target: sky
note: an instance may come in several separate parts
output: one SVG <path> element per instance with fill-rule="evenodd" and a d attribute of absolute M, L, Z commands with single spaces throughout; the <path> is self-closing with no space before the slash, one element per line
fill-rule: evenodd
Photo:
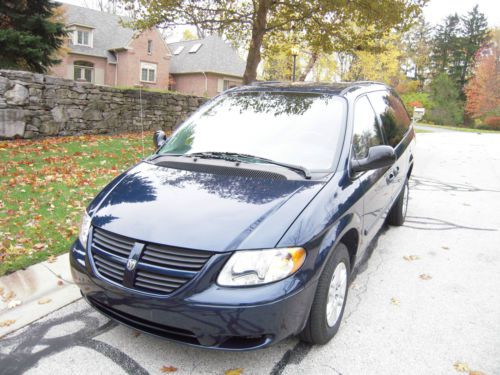
<path fill-rule="evenodd" d="M 489 27 L 500 27 L 500 0 L 430 0 L 428 4 L 424 9 L 424 15 L 427 21 L 434 25 L 439 23 L 447 16 L 455 12 L 460 15 L 464 15 L 473 8 L 476 4 L 479 5 L 479 10 L 487 16 Z M 99 0 L 58 0 L 60 1 L 77 5 L 89 7 L 93 8 L 97 8 L 97 4 Z M 173 34 L 181 36 L 181 33 L 177 32 Z"/>
<path fill-rule="evenodd" d="M 496 0 L 431 0 L 424 9 L 424 15 L 426 20 L 432 24 L 435 25 L 441 22 L 443 18 L 455 12 L 460 15 L 464 15 L 473 8 L 476 4 L 479 5 L 479 10 L 487 16 L 489 27 L 500 27 L 500 1 Z"/>

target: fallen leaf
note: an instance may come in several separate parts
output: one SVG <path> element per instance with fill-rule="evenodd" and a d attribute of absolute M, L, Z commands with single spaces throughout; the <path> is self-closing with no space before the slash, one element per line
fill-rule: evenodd
<path fill-rule="evenodd" d="M 57 258 L 53 255 L 52 255 L 48 257 L 47 261 L 48 263 L 52 263 L 56 262 Z"/>
<path fill-rule="evenodd" d="M 46 244 L 42 243 L 38 243 L 34 245 L 33 244 L 33 248 L 37 250 L 41 250 L 41 249 L 45 248 Z"/>
<path fill-rule="evenodd" d="M 141 332 L 137 331 L 134 331 L 133 334 L 134 337 L 136 337 L 140 336 Z"/>
<path fill-rule="evenodd" d="M 176 372 L 178 369 L 176 367 L 170 366 L 164 366 L 159 370 L 163 373 L 169 373 Z"/>
<path fill-rule="evenodd" d="M 423 280 L 429 280 L 433 278 L 429 275 L 424 273 L 425 274 L 421 274 L 420 273 L 419 278 Z"/>
<path fill-rule="evenodd" d="M 9 300 L 7 307 L 10 309 L 14 308 L 19 305 L 21 305 L 22 302 L 19 300 L 11 300 L 10 302 Z"/>
<path fill-rule="evenodd" d="M 235 369 L 230 369 L 225 371 L 225 375 L 239 375 L 243 373 L 243 368 L 233 368 Z"/>
<path fill-rule="evenodd" d="M 407 255 L 409 256 L 404 256 L 403 259 L 405 259 L 407 261 L 412 261 L 420 259 L 419 256 L 415 255 Z"/>
<path fill-rule="evenodd" d="M 444 250 L 449 250 L 449 247 L 445 246 L 440 247 Z"/>
<path fill-rule="evenodd" d="M 9 291 L 4 294 L 3 295 L 2 300 L 5 302 L 9 301 L 11 299 L 15 296 L 15 293 L 13 291 Z"/>
<path fill-rule="evenodd" d="M 51 302 L 52 301 L 51 298 L 45 297 L 47 298 L 43 298 L 39 300 L 38 299 L 38 304 L 46 304 Z"/>
<path fill-rule="evenodd" d="M 463 363 L 458 361 L 452 366 L 454 367 L 456 371 L 461 372 L 466 372 L 470 371 L 469 366 L 465 363 Z"/>
<path fill-rule="evenodd" d="M 57 283 L 58 286 L 60 286 L 64 285 L 64 282 L 62 280 L 58 280 Z"/>
<path fill-rule="evenodd" d="M 392 299 L 391 297 L 391 303 L 394 305 L 400 305 L 400 301 L 397 299 L 393 297 Z"/>
<path fill-rule="evenodd" d="M 471 370 L 470 372 L 469 370 L 469 375 L 487 375 L 484 372 L 480 371 Z"/>
<path fill-rule="evenodd" d="M 11 325 L 17 321 L 13 320 L 10 320 L 12 319 L 8 320 L 0 321 L 0 327 L 7 327 Z"/>

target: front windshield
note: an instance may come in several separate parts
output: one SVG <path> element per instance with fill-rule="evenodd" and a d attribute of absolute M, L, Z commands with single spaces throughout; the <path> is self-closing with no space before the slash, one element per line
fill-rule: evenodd
<path fill-rule="evenodd" d="M 172 136 L 166 144 L 159 150 L 159 154 L 186 154 L 202 152 L 222 152 L 246 154 L 269 159 L 278 162 L 303 166 L 311 170 L 326 170 L 331 168 L 345 120 L 346 104 L 344 99 L 335 96 L 319 94 L 280 92 L 245 92 L 225 95 L 217 98 L 188 119 Z"/>

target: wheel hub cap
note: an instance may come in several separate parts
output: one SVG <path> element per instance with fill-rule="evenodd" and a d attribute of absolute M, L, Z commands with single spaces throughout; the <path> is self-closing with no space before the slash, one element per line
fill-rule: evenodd
<path fill-rule="evenodd" d="M 329 289 L 327 302 L 326 311 L 327 322 L 330 327 L 334 326 L 337 322 L 340 316 L 344 302 L 347 288 L 347 270 L 345 264 L 341 262 L 336 267 L 333 274 L 330 285 Z"/>

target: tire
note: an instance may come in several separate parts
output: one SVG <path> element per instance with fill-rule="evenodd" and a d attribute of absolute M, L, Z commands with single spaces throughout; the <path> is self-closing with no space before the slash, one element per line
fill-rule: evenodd
<path fill-rule="evenodd" d="M 344 311 L 348 293 L 348 285 L 350 274 L 350 265 L 349 254 L 347 248 L 344 244 L 340 243 L 334 250 L 332 255 L 328 260 L 326 265 L 320 277 L 308 319 L 305 327 L 299 336 L 302 341 L 314 344 L 325 344 L 333 338 L 339 329 Z M 336 271 L 338 266 L 340 271 L 344 266 L 345 270 L 345 284 L 343 292 L 343 300 L 341 306 L 340 311 L 336 310 L 334 321 L 328 321 L 327 304 L 328 304 L 330 287 L 333 281 L 334 271 Z M 333 306 L 339 306 L 337 303 Z M 338 294 L 334 293 L 332 296 Z"/>
<path fill-rule="evenodd" d="M 401 226 L 404 224 L 406 216 L 409 198 L 409 182 L 406 178 L 403 188 L 398 196 L 391 209 L 387 217 L 387 224 L 394 226 Z"/>

